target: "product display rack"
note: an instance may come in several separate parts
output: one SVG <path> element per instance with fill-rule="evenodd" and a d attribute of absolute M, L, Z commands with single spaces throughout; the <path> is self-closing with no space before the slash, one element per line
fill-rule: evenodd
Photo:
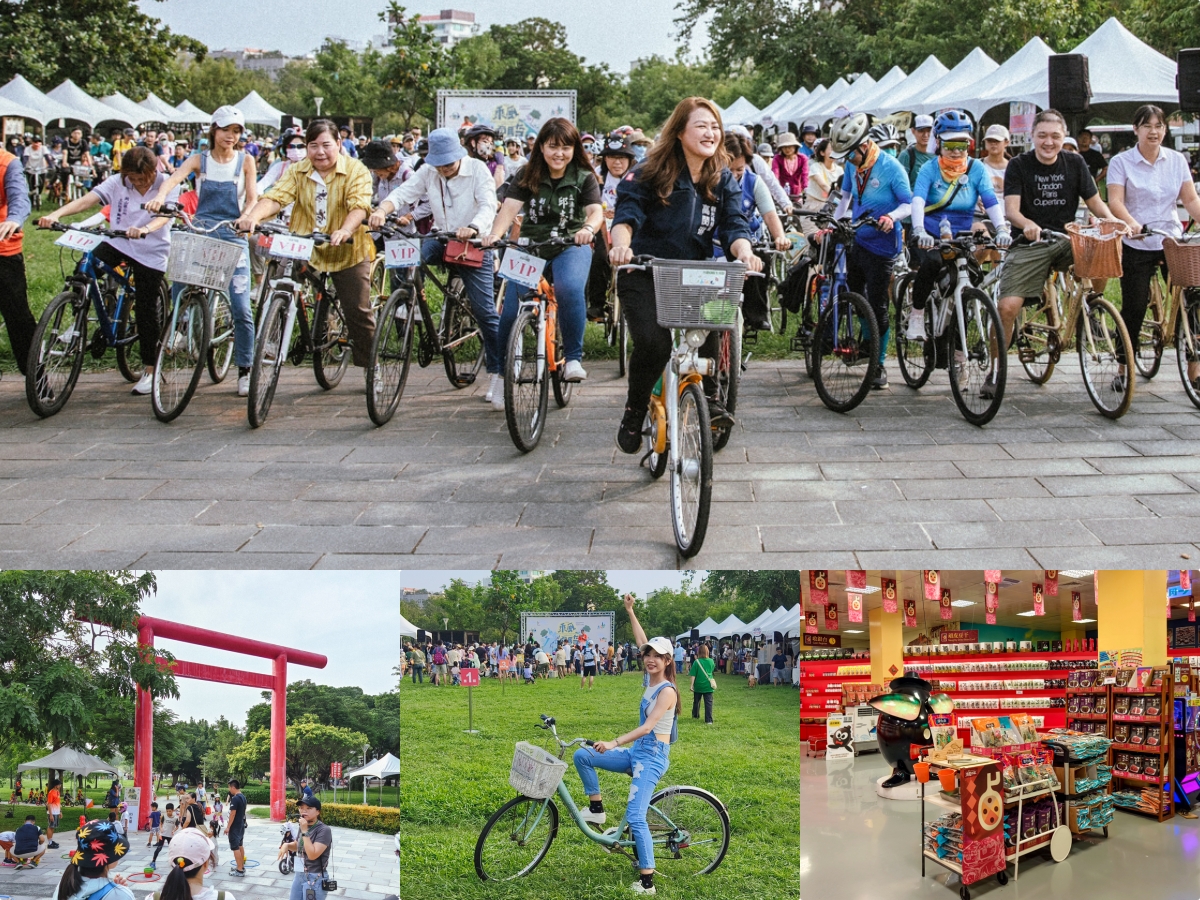
<path fill-rule="evenodd" d="M 951 859 L 941 857 L 925 848 L 926 813 L 925 808 L 926 801 L 951 812 L 962 813 L 962 803 L 954 801 L 951 797 L 940 792 L 926 796 L 926 783 L 920 783 L 921 811 L 921 874 L 923 879 L 926 875 L 926 861 L 930 860 L 959 876 L 961 884 L 959 892 L 961 900 L 970 900 L 970 885 L 979 881 L 969 881 L 961 863 Z M 1006 885 L 1009 881 L 1006 868 L 983 876 L 995 875 L 999 884 Z M 945 767 L 952 767 L 961 773 L 962 767 L 930 762 L 931 771 Z M 991 765 L 992 760 L 978 761 L 977 766 Z M 933 778 L 930 783 L 936 783 L 937 779 Z"/>
<path fill-rule="evenodd" d="M 1115 807 L 1126 812 L 1149 816 L 1162 822 L 1175 817 L 1175 806 L 1172 784 L 1174 732 L 1173 680 L 1172 667 L 1168 664 L 1163 683 L 1156 687 L 1120 687 L 1115 685 L 1111 687 L 1112 709 L 1109 737 L 1115 739 L 1109 750 L 1109 763 L 1113 768 L 1110 794 L 1118 789 L 1131 790 L 1144 789 L 1149 786 L 1157 786 L 1162 793 L 1158 813 L 1122 806 Z M 1116 742 L 1117 730 L 1122 726 L 1146 728 L 1158 727 L 1160 743 L 1156 748 L 1145 743 Z M 1157 759 L 1157 774 L 1153 776 L 1117 771 L 1117 761 L 1121 754 L 1137 754 L 1141 759 L 1150 758 Z M 1158 703 L 1158 716 L 1123 714 L 1116 713 L 1117 702 L 1124 697 L 1145 702 L 1152 700 Z"/>
<path fill-rule="evenodd" d="M 826 716 L 843 711 L 841 699 L 843 682 L 869 682 L 869 661 L 860 659 L 829 659 L 800 660 L 801 741 L 805 742 L 811 738 L 823 738 L 826 733 Z M 861 674 L 865 666 L 868 674 Z"/>

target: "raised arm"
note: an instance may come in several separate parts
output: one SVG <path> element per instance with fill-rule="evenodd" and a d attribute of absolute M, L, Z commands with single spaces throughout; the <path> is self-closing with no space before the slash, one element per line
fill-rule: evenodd
<path fill-rule="evenodd" d="M 647 637 L 638 619 L 634 610 L 634 596 L 630 593 L 623 596 L 623 601 L 629 617 L 636 643 L 639 648 L 647 642 Z"/>

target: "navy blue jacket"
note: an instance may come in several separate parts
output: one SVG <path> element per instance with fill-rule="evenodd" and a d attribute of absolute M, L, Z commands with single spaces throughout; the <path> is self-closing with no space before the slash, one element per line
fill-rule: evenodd
<path fill-rule="evenodd" d="M 651 255 L 659 258 L 701 261 L 712 257 L 713 235 L 719 226 L 725 251 L 732 258 L 729 247 L 740 238 L 753 241 L 748 220 L 741 207 L 742 190 L 728 169 L 723 170 L 718 186 L 716 205 L 708 203 L 697 190 L 686 167 L 680 173 L 667 205 L 663 205 L 656 194 L 641 181 L 643 167 L 639 166 L 621 180 L 617 188 L 617 203 L 612 226 L 627 224 L 633 229 L 631 248 L 635 255 Z"/>

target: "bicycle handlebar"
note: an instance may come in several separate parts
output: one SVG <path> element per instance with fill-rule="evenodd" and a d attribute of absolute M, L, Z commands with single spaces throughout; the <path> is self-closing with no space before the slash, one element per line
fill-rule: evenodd
<path fill-rule="evenodd" d="M 285 226 L 275 223 L 268 222 L 256 224 L 256 232 L 271 235 L 287 235 L 298 238 L 307 239 L 312 239 L 316 245 L 320 245 L 328 243 L 330 239 L 330 235 L 324 233 L 316 232 L 305 234 L 301 234 L 292 232 Z"/>
<path fill-rule="evenodd" d="M 65 225 L 60 222 L 56 222 L 47 227 L 38 225 L 36 229 L 60 232 L 76 231 L 105 237 L 124 238 L 135 240 L 146 236 L 141 234 L 138 238 L 130 237 L 126 230 L 109 230 L 96 226 Z"/>
<path fill-rule="evenodd" d="M 169 203 L 163 203 L 158 211 L 148 210 L 146 204 L 141 204 L 141 208 L 153 213 L 157 217 L 164 217 L 176 219 L 182 222 L 189 231 L 202 234 L 210 234 L 226 227 L 233 227 L 237 220 L 222 220 L 207 228 L 194 224 L 192 217 L 180 204 Z M 233 229 L 239 234 L 249 234 L 249 232 L 238 229 Z"/>
<path fill-rule="evenodd" d="M 838 219 L 830 214 L 820 211 L 798 211 L 795 215 L 802 217 L 806 217 L 831 224 L 836 228 L 844 228 L 855 231 L 863 227 L 871 227 L 880 228 L 881 224 L 874 216 L 865 216 L 855 221 L 844 219 Z"/>
<path fill-rule="evenodd" d="M 568 743 L 563 741 L 558 737 L 556 729 L 556 720 L 552 717 L 541 715 L 544 724 L 534 726 L 540 729 L 550 731 L 562 750 L 568 749 L 576 744 L 583 744 L 591 748 L 595 742 L 581 737 L 574 739 Z"/>
<path fill-rule="evenodd" d="M 622 270 L 637 271 L 646 271 L 650 269 L 654 263 L 659 262 L 670 263 L 674 261 L 659 258 L 651 255 L 639 255 L 633 257 L 633 261 L 616 267 L 618 271 Z M 755 277 L 766 277 L 766 273 L 760 272 L 754 272 L 747 269 L 744 275 Z"/>
<path fill-rule="evenodd" d="M 574 240 L 560 237 L 552 237 L 544 241 L 533 243 L 521 243 L 520 239 L 513 241 L 506 239 L 497 239 L 490 248 L 513 248 L 523 252 L 548 247 L 568 247 L 575 246 Z"/>

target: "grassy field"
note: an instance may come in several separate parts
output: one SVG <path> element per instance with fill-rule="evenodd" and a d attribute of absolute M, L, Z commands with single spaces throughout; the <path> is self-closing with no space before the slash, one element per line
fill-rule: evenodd
<path fill-rule="evenodd" d="M 581 691 L 575 679 L 540 681 L 532 686 L 486 682 L 474 693 L 474 727 L 482 733 L 468 736 L 468 691 L 404 682 L 401 691 L 401 895 L 407 900 L 578 900 L 614 900 L 628 896 L 635 872 L 624 856 L 611 856 L 583 836 L 561 808 L 558 836 L 542 864 L 530 875 L 515 884 L 481 883 L 474 872 L 473 853 L 478 834 L 492 813 L 515 794 L 507 783 L 513 745 L 522 739 L 546 747 L 550 735 L 535 728 L 540 713 L 556 717 L 564 741 L 580 736 L 605 740 L 636 727 L 641 688 L 640 674 L 599 678 L 593 691 Z M 729 811 L 732 832 L 728 854 L 715 873 L 689 882 L 673 882 L 661 874 L 656 880 L 659 895 L 679 900 L 734 896 L 791 900 L 799 896 L 799 742 L 797 693 L 791 688 L 745 689 L 742 679 L 719 676 L 713 727 L 690 718 L 690 696 L 684 683 L 685 707 L 669 770 L 660 784 L 694 784 L 717 794 Z M 630 782 L 626 776 L 601 772 L 600 777 L 611 825 L 619 820 Z M 577 804 L 586 802 L 574 766 L 567 771 L 567 784 Z"/>

